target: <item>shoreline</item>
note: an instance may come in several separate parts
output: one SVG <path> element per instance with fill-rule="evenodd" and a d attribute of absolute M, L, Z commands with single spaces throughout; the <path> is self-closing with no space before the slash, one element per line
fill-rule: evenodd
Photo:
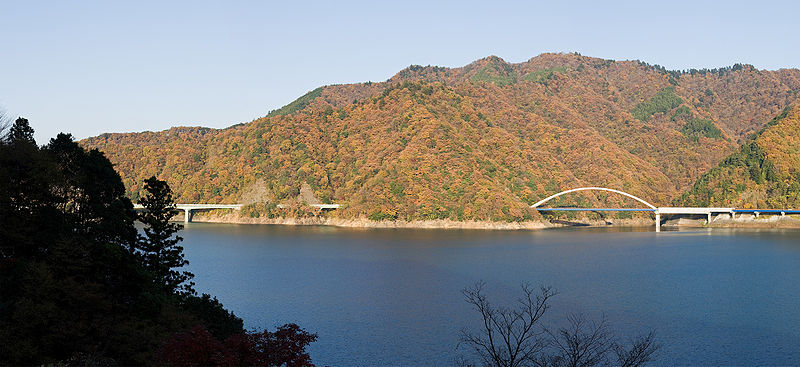
<path fill-rule="evenodd" d="M 219 215 L 206 215 L 194 215 L 192 222 L 240 224 L 258 224 L 304 226 L 328 226 L 348 228 L 405 228 L 428 229 L 473 229 L 496 230 L 530 230 L 561 227 L 561 225 L 553 224 L 546 221 L 514 222 L 463 221 L 441 220 L 407 221 L 375 221 L 364 218 L 349 219 L 321 217 L 293 218 L 289 217 L 277 218 L 257 218 L 243 217 L 235 214 Z"/>
<path fill-rule="evenodd" d="M 285 225 L 298 226 L 327 226 L 349 228 L 386 228 L 445 229 L 513 230 L 538 230 L 552 228 L 579 227 L 647 227 L 654 226 L 653 220 L 643 218 L 607 220 L 559 221 L 550 221 L 544 220 L 521 222 L 461 221 L 445 220 L 391 221 L 375 221 L 364 218 L 348 219 L 324 217 L 293 218 L 287 217 L 280 218 L 246 217 L 241 216 L 236 213 L 221 214 L 209 213 L 196 213 L 191 222 L 206 223 L 251 224 Z M 662 223 L 663 228 L 764 228 L 785 229 L 800 228 L 800 219 L 788 216 L 784 217 L 776 216 L 764 216 L 757 218 L 747 215 L 743 215 L 734 219 L 717 217 L 710 224 L 706 224 L 705 220 L 681 218 L 668 220 Z"/>

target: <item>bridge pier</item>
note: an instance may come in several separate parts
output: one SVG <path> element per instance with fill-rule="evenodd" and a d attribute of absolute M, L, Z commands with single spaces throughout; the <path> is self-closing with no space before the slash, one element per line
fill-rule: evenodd
<path fill-rule="evenodd" d="M 656 227 L 655 231 L 658 232 L 660 232 L 660 224 L 661 218 L 660 213 L 657 213 L 656 211 L 655 218 L 655 223 Z"/>
<path fill-rule="evenodd" d="M 191 222 L 192 216 L 192 210 L 187 208 L 184 209 L 185 215 L 185 223 L 187 223 Z"/>

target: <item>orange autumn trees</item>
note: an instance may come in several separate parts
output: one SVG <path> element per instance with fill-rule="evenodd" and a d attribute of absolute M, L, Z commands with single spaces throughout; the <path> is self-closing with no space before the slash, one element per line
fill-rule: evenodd
<path fill-rule="evenodd" d="M 794 105 L 787 108 L 773 120 L 761 131 L 755 134 L 718 165 L 700 177 L 695 184 L 688 192 L 676 199 L 676 203 L 683 205 L 728 205 L 743 208 L 773 209 L 800 208 L 800 105 Z"/>
<path fill-rule="evenodd" d="M 265 194 L 261 197 L 272 205 L 295 200 L 303 183 L 309 184 L 321 202 L 342 204 L 342 208 L 330 215 L 384 219 L 525 220 L 536 214 L 526 208 L 545 196 L 571 187 L 597 185 L 623 190 L 665 206 L 691 186 L 697 178 L 731 154 L 750 133 L 760 130 L 781 109 L 796 99 L 800 86 L 799 70 L 762 71 L 749 67 L 729 68 L 713 71 L 675 72 L 638 62 L 619 62 L 569 54 L 545 54 L 515 65 L 493 56 L 459 68 L 410 66 L 385 82 L 327 86 L 318 89 L 266 117 L 225 129 L 177 128 L 155 133 L 106 134 L 82 141 L 85 146 L 99 148 L 115 163 L 134 201 L 143 191 L 136 183 L 152 175 L 167 179 L 179 202 L 238 202 L 257 185 Z M 625 205 L 623 199 L 589 192 L 564 198 L 563 205 L 601 203 L 605 205 Z M 647 119 L 634 117 L 639 110 L 647 111 Z"/>

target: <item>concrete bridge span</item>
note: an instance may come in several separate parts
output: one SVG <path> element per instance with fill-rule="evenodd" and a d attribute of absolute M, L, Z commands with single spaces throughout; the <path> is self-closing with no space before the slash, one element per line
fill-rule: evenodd
<path fill-rule="evenodd" d="M 229 209 L 240 210 L 245 205 L 241 204 L 175 204 L 175 208 L 184 212 L 184 219 L 185 223 L 191 222 L 194 211 L 200 210 L 223 209 Z M 341 206 L 338 204 L 310 204 L 311 207 L 322 210 L 330 210 L 337 209 Z M 141 210 L 145 208 L 140 204 L 134 204 L 134 210 Z M 283 209 L 283 205 L 278 204 L 278 207 Z"/>
<path fill-rule="evenodd" d="M 193 211 L 200 210 L 223 209 L 228 209 L 241 210 L 243 204 L 175 204 L 176 209 L 184 211 L 184 219 L 186 224 L 192 221 Z M 145 209 L 141 204 L 134 204 L 134 209 L 139 210 Z"/>

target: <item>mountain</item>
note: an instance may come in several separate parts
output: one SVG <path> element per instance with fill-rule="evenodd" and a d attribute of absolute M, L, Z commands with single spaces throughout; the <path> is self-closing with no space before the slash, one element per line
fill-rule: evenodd
<path fill-rule="evenodd" d="M 142 194 L 142 181 L 153 174 L 168 181 L 181 202 L 285 202 L 297 197 L 302 186 L 307 183 L 321 201 L 343 204 L 334 215 L 383 219 L 524 220 L 534 215 L 526 206 L 560 190 L 582 186 L 602 186 L 620 189 L 659 205 L 667 205 L 692 187 L 696 180 L 736 150 L 799 96 L 800 72 L 795 69 L 768 71 L 740 64 L 722 69 L 675 71 L 637 61 L 613 61 L 572 54 L 544 54 L 514 65 L 492 55 L 460 68 L 409 66 L 385 82 L 324 86 L 261 118 L 224 129 L 181 127 L 159 132 L 105 134 L 82 141 L 83 146 L 103 150 L 122 176 L 130 196 L 135 200 Z M 560 205 L 584 204 L 624 205 L 624 198 L 589 192 L 563 198 Z"/>
<path fill-rule="evenodd" d="M 773 120 L 761 131 L 741 145 L 737 151 L 725 158 L 722 162 L 700 177 L 690 190 L 675 201 L 679 204 L 697 206 L 732 206 L 742 208 L 762 208 L 766 209 L 793 208 L 800 208 L 800 104 L 789 107 Z"/>

